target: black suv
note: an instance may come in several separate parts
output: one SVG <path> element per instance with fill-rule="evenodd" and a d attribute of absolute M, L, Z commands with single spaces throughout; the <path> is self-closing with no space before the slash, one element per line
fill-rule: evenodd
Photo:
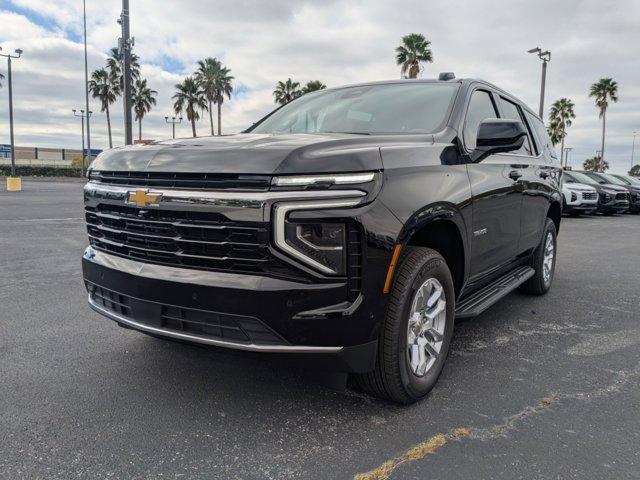
<path fill-rule="evenodd" d="M 122 326 L 161 337 L 251 351 L 294 354 L 315 368 L 354 373 L 358 383 L 369 392 L 406 404 L 424 397 L 435 384 L 448 354 L 455 318 L 475 316 L 516 288 L 536 296 L 547 292 L 553 279 L 561 214 L 560 167 L 540 118 L 514 97 L 487 82 L 469 79 L 442 80 L 402 80 L 343 87 L 307 94 L 280 108 L 238 135 L 168 141 L 104 151 L 93 163 L 84 192 L 89 245 L 83 256 L 83 271 L 91 307 Z"/>

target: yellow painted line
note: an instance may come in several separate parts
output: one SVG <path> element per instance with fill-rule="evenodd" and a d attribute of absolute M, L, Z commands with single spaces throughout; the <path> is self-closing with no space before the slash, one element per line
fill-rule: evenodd
<path fill-rule="evenodd" d="M 368 472 L 356 474 L 353 480 L 387 480 L 393 471 L 399 466 L 404 463 L 421 459 L 436 452 L 440 448 L 447 444 L 448 440 L 453 440 L 468 437 L 470 433 L 469 429 L 464 427 L 460 427 L 455 429 L 448 434 L 441 434 L 435 435 L 424 441 L 414 446 L 398 457 L 384 463 L 380 466 Z"/>

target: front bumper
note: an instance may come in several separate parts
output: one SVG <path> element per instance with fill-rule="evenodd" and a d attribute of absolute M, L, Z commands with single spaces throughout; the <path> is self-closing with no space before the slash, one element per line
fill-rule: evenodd
<path fill-rule="evenodd" d="M 338 371 L 363 372 L 373 369 L 377 348 L 377 328 L 372 309 L 378 308 L 360 297 L 351 303 L 344 301 L 347 286 L 344 282 L 311 284 L 258 276 L 194 270 L 143 263 L 97 251 L 89 246 L 82 259 L 84 279 L 89 295 L 89 304 L 94 310 L 124 326 L 146 333 L 196 343 L 259 352 L 304 354 L 303 364 Z"/>
<path fill-rule="evenodd" d="M 629 210 L 630 206 L 628 201 L 613 201 L 609 203 L 600 203 L 598 207 L 598 211 L 602 213 L 623 213 Z"/>

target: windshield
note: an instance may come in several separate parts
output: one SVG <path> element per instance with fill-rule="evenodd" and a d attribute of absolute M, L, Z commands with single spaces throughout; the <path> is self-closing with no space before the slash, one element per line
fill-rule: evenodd
<path fill-rule="evenodd" d="M 433 133 L 440 130 L 444 127 L 449 109 L 459 84 L 431 83 L 414 83 L 390 84 L 350 87 L 307 94 L 279 109 L 250 131 L 254 133 L 269 133 L 273 134 L 294 133 L 351 133 L 355 134 L 416 133 L 420 134 Z"/>
<path fill-rule="evenodd" d="M 616 176 L 629 184 L 629 185 L 640 186 L 640 179 L 626 175 L 618 175 L 620 176 Z"/>
<path fill-rule="evenodd" d="M 613 175 L 605 174 L 601 174 L 601 177 L 605 179 L 608 183 L 623 186 L 629 185 L 628 184 L 618 178 L 614 177 Z"/>
<path fill-rule="evenodd" d="M 598 185 L 597 181 L 584 174 L 577 172 L 570 172 L 572 173 L 565 172 L 566 179 L 572 180 L 577 183 L 589 184 L 592 185 Z"/>

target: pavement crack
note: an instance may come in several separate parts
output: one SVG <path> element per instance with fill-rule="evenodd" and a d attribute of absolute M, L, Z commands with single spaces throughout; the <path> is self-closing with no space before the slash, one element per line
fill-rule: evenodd
<path fill-rule="evenodd" d="M 354 476 L 354 480 L 388 480 L 393 471 L 403 464 L 425 458 L 454 441 L 472 440 L 489 441 L 504 436 L 510 431 L 516 430 L 525 419 L 542 414 L 553 406 L 568 400 L 586 401 L 618 393 L 632 380 L 640 377 L 640 363 L 630 370 L 623 370 L 615 372 L 612 382 L 605 386 L 591 391 L 567 393 L 552 393 L 540 399 L 536 404 L 527 406 L 521 410 L 505 418 L 502 423 L 480 428 L 468 427 L 457 427 L 446 433 L 436 434 L 406 450 L 403 454 L 385 462 L 378 467 L 364 473 L 358 473 Z"/>

